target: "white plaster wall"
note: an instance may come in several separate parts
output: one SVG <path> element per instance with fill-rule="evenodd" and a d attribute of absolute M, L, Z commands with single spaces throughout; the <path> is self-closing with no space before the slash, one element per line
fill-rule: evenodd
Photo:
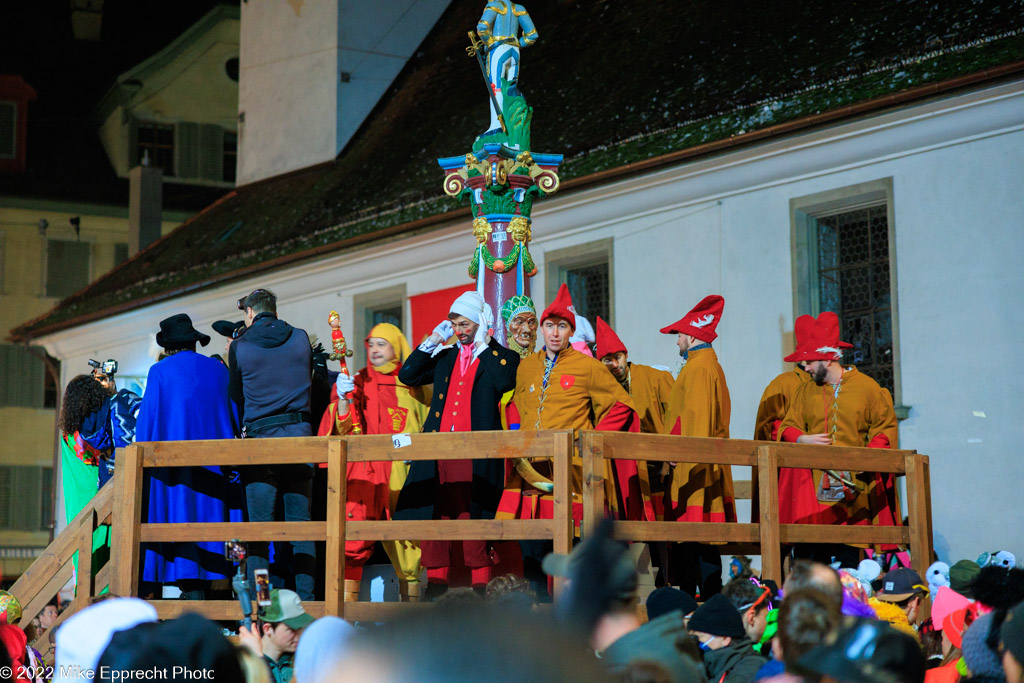
<path fill-rule="evenodd" d="M 449 4 L 449 0 L 389 0 L 385 3 L 362 0 L 318 0 L 314 2 L 242 2 L 239 96 L 239 112 L 245 116 L 239 127 L 238 184 L 244 184 L 333 159 L 341 151 L 388 88 Z M 348 82 L 340 82 L 343 71 L 349 75 Z"/>
<path fill-rule="evenodd" d="M 1024 83 L 1011 83 L 761 145 L 547 200 L 536 207 L 532 251 L 540 271 L 532 284 L 539 311 L 544 307 L 544 266 L 547 252 L 613 237 L 615 325 L 635 362 L 679 367 L 674 339 L 656 331 L 679 318 L 707 293 L 720 293 L 727 299 L 716 347 L 728 380 L 732 399 L 731 435 L 749 439 L 763 386 L 786 367 L 782 359 L 792 343 L 793 294 L 789 200 L 883 178 L 893 178 L 896 248 L 903 401 L 913 409 L 901 426 L 901 446 L 931 455 L 936 551 L 948 562 L 1004 548 L 1024 557 L 1024 514 L 1015 499 L 1024 473 L 1017 451 L 1024 438 L 1024 396 L 1015 386 L 1020 364 L 1010 347 L 1024 334 L 1024 276 L 1018 262 L 1024 251 L 1024 199 L 1019 191 L 1024 175 Z M 119 357 L 124 374 L 143 374 L 150 361 L 144 355 L 161 317 L 188 311 L 205 332 L 216 318 L 237 319 L 232 302 L 258 285 L 278 292 L 281 317 L 327 340 L 326 312 L 338 309 L 348 332 L 356 295 L 403 284 L 409 296 L 467 282 L 465 264 L 474 244 L 467 218 L 419 236 L 355 250 L 191 295 L 60 333 L 42 341 L 75 375 L 89 357 Z M 740 504 L 740 519 L 748 519 L 750 505 Z M 736 469 L 734 478 L 747 479 L 750 473 Z"/>

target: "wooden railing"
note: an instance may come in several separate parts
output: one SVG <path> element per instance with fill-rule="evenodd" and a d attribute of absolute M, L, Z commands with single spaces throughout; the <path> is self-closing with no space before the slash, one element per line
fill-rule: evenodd
<path fill-rule="evenodd" d="M 923 576 L 932 556 L 929 464 L 928 457 L 909 450 L 887 450 L 726 439 L 700 438 L 590 431 L 581 433 L 580 449 L 583 465 L 584 530 L 594 527 L 604 510 L 604 459 L 635 459 L 656 462 L 680 462 L 753 467 L 752 483 L 758 491 L 759 523 L 636 522 L 626 521 L 617 523 L 615 533 L 619 539 L 635 541 L 686 541 L 738 544 L 740 550 L 761 554 L 762 576 L 782 583 L 781 545 L 798 543 L 877 544 L 896 544 L 910 547 L 913 567 Z M 878 526 L 791 524 L 779 524 L 779 468 L 831 469 L 889 473 L 907 476 L 908 527 Z"/>
<path fill-rule="evenodd" d="M 413 435 L 410 445 L 397 448 L 389 435 L 137 443 L 118 455 L 113 494 L 122 503 L 114 511 L 111 590 L 120 595 L 138 595 L 139 543 L 223 541 L 235 538 L 245 541 L 325 541 L 325 600 L 304 604 L 312 615 L 340 615 L 350 620 L 382 620 L 412 604 L 343 602 L 344 548 L 345 540 L 498 540 L 551 539 L 557 552 L 569 552 L 572 542 L 570 461 L 573 445 L 571 431 L 539 432 L 476 432 L 449 434 L 428 433 Z M 345 474 L 348 462 L 434 460 L 503 459 L 514 457 L 554 457 L 554 520 L 347 521 Z M 141 524 L 143 470 L 156 467 L 275 465 L 273 464 L 327 463 L 326 521 L 297 522 Z M 238 619 L 238 601 L 154 601 L 161 618 L 170 618 L 186 610 L 201 612 L 214 619 Z"/>
<path fill-rule="evenodd" d="M 8 591 L 22 604 L 22 625 L 28 622 L 43 609 L 72 578 L 76 575 L 76 592 L 72 604 L 60 614 L 52 626 L 37 633 L 36 649 L 49 660 L 51 650 L 49 633 L 75 612 L 83 608 L 110 583 L 108 579 L 112 563 L 108 561 L 98 567 L 94 566 L 93 541 L 95 532 L 102 524 L 110 524 L 114 497 L 114 486 L 106 485 L 62 531 L 31 566 L 18 579 Z M 76 551 L 78 565 L 76 574 L 73 561 Z"/>
<path fill-rule="evenodd" d="M 325 600 L 304 604 L 312 616 L 338 615 L 353 621 L 385 620 L 402 610 L 418 608 L 416 603 L 343 602 L 345 540 L 496 540 L 551 539 L 556 552 L 569 552 L 572 546 L 571 461 L 576 452 L 583 459 L 584 536 L 604 513 L 603 461 L 608 458 L 746 466 L 754 468 L 752 487 L 758 492 L 759 523 L 618 522 L 615 533 L 620 539 L 644 541 L 694 541 L 729 544 L 726 549 L 761 555 L 764 576 L 782 584 L 781 545 L 792 543 L 898 544 L 911 547 L 914 566 L 922 575 L 931 558 L 931 524 L 928 458 L 915 452 L 585 431 L 575 444 L 571 431 L 432 433 L 412 435 L 410 446 L 396 447 L 390 435 L 138 443 L 119 452 L 113 485 L 107 485 L 11 589 L 33 616 L 71 576 L 70 556 L 78 549 L 91 549 L 92 530 L 112 516 L 111 560 L 92 581 L 91 554 L 84 551 L 75 603 L 60 619 L 86 605 L 97 590 L 108 584 L 115 595 L 138 595 L 140 543 L 157 542 L 313 540 L 325 542 Z M 433 460 L 500 459 L 518 457 L 551 457 L 554 462 L 554 514 L 551 520 L 355 521 L 346 521 L 346 471 L 348 462 Z M 144 470 L 155 467 L 238 466 L 305 463 L 327 465 L 325 521 L 295 522 L 141 524 Z M 778 469 L 787 467 L 889 472 L 907 476 L 909 526 L 900 527 L 779 524 Z M 237 601 L 153 600 L 161 618 L 170 618 L 195 610 L 220 621 L 239 618 Z"/>

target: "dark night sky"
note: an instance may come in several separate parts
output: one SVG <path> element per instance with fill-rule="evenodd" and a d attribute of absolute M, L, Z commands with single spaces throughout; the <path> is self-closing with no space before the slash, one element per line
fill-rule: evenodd
<path fill-rule="evenodd" d="M 123 184 L 116 177 L 101 148 L 97 132 L 99 123 L 94 117 L 95 106 L 122 73 L 163 49 L 217 4 L 239 5 L 238 1 L 198 0 L 104 0 L 100 42 L 75 40 L 68 0 L 34 0 L 25 2 L 7 2 L 0 5 L 0 74 L 20 75 L 36 90 L 37 99 L 28 105 L 28 172 L 0 179 L 4 191 L 22 195 L 123 203 L 128 198 Z M 210 200 L 199 191 L 191 208 L 203 207 Z"/>

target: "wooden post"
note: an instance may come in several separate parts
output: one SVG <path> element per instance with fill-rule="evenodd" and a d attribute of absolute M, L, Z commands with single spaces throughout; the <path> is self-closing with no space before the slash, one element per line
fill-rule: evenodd
<path fill-rule="evenodd" d="M 604 476 L 606 469 L 604 451 L 604 438 L 600 432 L 588 431 L 582 434 L 580 438 L 580 450 L 582 461 L 582 476 L 583 518 L 581 525 L 581 539 L 585 537 L 597 527 L 604 515 L 605 502 Z"/>
<path fill-rule="evenodd" d="M 82 520 L 78 528 L 78 557 L 76 591 L 76 599 L 81 598 L 83 601 L 82 606 L 87 606 L 93 594 L 92 573 L 92 551 L 94 530 L 96 526 L 96 515 L 94 509 L 90 509 L 87 518 Z"/>
<path fill-rule="evenodd" d="M 783 581 L 781 561 L 781 546 L 778 508 L 779 504 L 779 461 L 775 446 L 758 446 L 757 451 L 757 479 L 751 482 L 757 486 L 760 518 L 759 524 L 762 570 L 762 578 L 774 580 L 780 587 Z"/>
<path fill-rule="evenodd" d="M 924 468 L 920 455 L 915 452 L 908 452 L 905 456 L 905 465 L 910 533 L 910 546 L 912 567 L 919 575 L 924 576 L 928 567 L 931 563 L 931 546 L 928 534 L 927 485 L 924 475 Z"/>
<path fill-rule="evenodd" d="M 927 517 L 927 526 L 926 537 L 929 544 L 929 558 L 931 555 L 931 545 L 934 539 L 932 519 L 932 504 L 930 478 L 930 463 L 929 456 L 921 455 L 920 459 L 923 477 L 925 485 L 925 498 Z"/>
<path fill-rule="evenodd" d="M 572 482 L 570 471 L 575 444 L 571 432 L 556 432 L 552 434 L 554 444 L 553 453 L 553 482 L 554 486 L 553 495 L 553 552 L 567 554 L 571 552 L 573 536 L 572 493 Z M 558 598 L 562 590 L 562 580 L 557 578 L 554 582 L 554 599 Z"/>
<path fill-rule="evenodd" d="M 347 495 L 346 481 L 347 463 L 347 442 L 341 438 L 332 438 L 327 442 L 328 454 L 326 531 L 325 584 L 325 595 L 324 608 L 325 614 L 344 617 L 344 594 L 342 589 L 345 572 L 346 505 Z"/>
<path fill-rule="evenodd" d="M 111 592 L 122 597 L 138 596 L 138 586 L 140 549 L 139 545 L 143 486 L 143 447 L 139 445 L 130 445 L 117 455 L 118 461 L 114 477 L 114 500 L 111 531 L 111 564 L 113 568 L 110 581 Z"/>

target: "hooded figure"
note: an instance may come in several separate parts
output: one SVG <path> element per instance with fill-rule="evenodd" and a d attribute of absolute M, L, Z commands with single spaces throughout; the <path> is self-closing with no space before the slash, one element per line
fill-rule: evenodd
<path fill-rule="evenodd" d="M 341 374 L 332 390 L 331 401 L 320 423 L 318 436 L 351 434 L 356 423 L 364 434 L 415 433 L 421 431 L 428 409 L 427 393 L 421 388 L 407 386 L 398 378 L 399 372 L 411 352 L 408 341 L 397 327 L 386 322 L 373 326 L 365 341 L 369 363 L 352 378 Z M 388 462 L 350 462 L 347 466 L 347 489 L 346 512 L 350 520 L 378 520 L 390 517 L 409 472 L 409 465 L 401 461 Z M 420 550 L 416 543 L 408 541 L 381 541 L 400 579 L 400 592 L 404 598 L 418 596 L 420 569 Z M 346 600 L 356 600 L 364 566 L 371 556 L 375 541 L 346 541 Z"/>

